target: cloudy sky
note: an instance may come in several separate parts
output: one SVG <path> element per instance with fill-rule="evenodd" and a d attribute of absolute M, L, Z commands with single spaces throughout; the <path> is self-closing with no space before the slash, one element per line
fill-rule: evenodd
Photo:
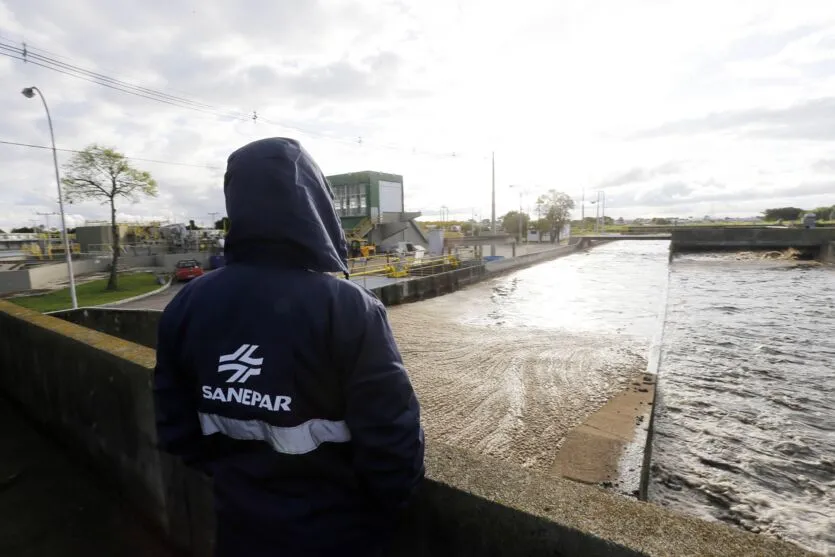
<path fill-rule="evenodd" d="M 243 2 L 156 0 L 0 0 L 0 54 L 12 54 L 26 42 L 27 52 L 201 104 L 197 111 L 128 94 L 6 56 L 0 56 L 0 141 L 49 145 L 42 105 L 19 94 L 22 86 L 39 85 L 50 104 L 59 148 L 79 149 L 93 142 L 118 148 L 157 179 L 161 195 L 155 199 L 119 206 L 123 220 L 159 218 L 208 222 L 210 213 L 223 211 L 222 176 L 227 154 L 252 139 L 280 135 L 299 138 L 328 174 L 370 169 L 405 175 L 407 208 L 433 217 L 445 205 L 453 215 L 490 217 L 491 152 L 495 150 L 498 214 L 519 206 L 519 184 L 526 209 L 540 192 L 554 187 L 579 199 L 582 191 L 606 190 L 608 214 L 615 216 L 755 215 L 768 206 L 835 204 L 835 9 L 829 0 L 680 0 L 248 0 Z M 0 229 L 45 221 L 35 213 L 58 210 L 50 151 L 0 144 Z M 69 206 L 70 224 L 108 217 L 105 208 L 93 202 Z"/>

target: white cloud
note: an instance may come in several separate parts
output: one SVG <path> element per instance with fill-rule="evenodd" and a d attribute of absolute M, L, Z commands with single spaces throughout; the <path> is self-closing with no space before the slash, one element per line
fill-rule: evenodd
<path fill-rule="evenodd" d="M 831 173 L 831 126 L 835 93 L 835 15 L 826 1 L 736 3 L 644 0 L 499 1 L 495 0 L 331 0 L 253 1 L 244 9 L 229 3 L 180 4 L 159 0 L 112 3 L 104 1 L 0 0 L 0 37 L 40 49 L 32 52 L 244 115 L 257 111 L 259 122 L 229 120 L 132 96 L 0 56 L 1 140 L 47 145 L 49 138 L 41 105 L 18 94 L 23 85 L 38 84 L 51 105 L 59 147 L 78 149 L 96 141 L 137 157 L 192 163 L 198 168 L 136 162 L 158 178 L 160 197 L 119 208 L 125 219 L 160 217 L 209 221 L 208 212 L 223 211 L 222 171 L 198 166 L 224 167 L 227 154 L 249 140 L 272 135 L 292 135 L 302 140 L 327 173 L 371 169 L 404 174 L 408 207 L 436 214 L 443 204 L 463 214 L 490 215 L 490 151 L 497 151 L 497 196 L 500 214 L 519 205 L 508 184 L 526 184 L 532 201 L 538 191 L 556 187 L 579 198 L 581 189 L 612 188 L 610 208 L 624 215 L 720 212 L 748 214 L 783 201 L 798 205 L 832 204 L 825 191 L 798 188 L 800 184 L 825 183 Z M 57 210 L 50 152 L 0 145 L 0 228 L 28 224 L 40 212 Z M 107 218 L 105 207 L 89 202 L 71 207 L 70 221 Z M 644 130 L 657 130 L 653 137 L 635 137 Z"/>

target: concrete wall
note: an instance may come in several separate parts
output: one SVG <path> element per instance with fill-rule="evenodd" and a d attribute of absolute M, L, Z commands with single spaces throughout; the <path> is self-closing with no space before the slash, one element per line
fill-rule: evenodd
<path fill-rule="evenodd" d="M 157 451 L 151 385 L 155 355 L 153 350 L 52 317 L 25 310 L 7 302 L 0 301 L 0 394 L 14 400 L 35 420 L 54 434 L 55 438 L 100 471 L 118 492 L 178 545 L 196 548 L 199 555 L 209 555 L 208 546 L 211 537 L 212 501 L 207 480 L 184 469 L 180 463 Z"/>
<path fill-rule="evenodd" d="M 4 271 L 0 272 L 0 295 L 11 293 L 26 291 L 32 289 L 30 278 L 29 270 Z"/>
<path fill-rule="evenodd" d="M 29 270 L 31 283 L 31 288 L 36 289 L 45 288 L 56 281 L 61 280 L 68 280 L 68 272 L 66 262 L 55 263 L 34 267 Z M 74 275 L 82 275 L 90 273 L 103 271 L 109 268 L 111 262 L 108 257 L 99 258 L 73 260 L 73 271 Z"/>
<path fill-rule="evenodd" d="M 63 261 L 35 266 L 24 270 L 0 272 L 0 294 L 47 288 L 51 284 L 57 281 L 68 280 L 67 262 Z M 96 258 L 94 259 L 73 259 L 73 275 L 80 275 L 105 270 L 111 262 L 106 258 Z"/>
<path fill-rule="evenodd" d="M 478 264 L 460 268 L 452 271 L 424 277 L 415 278 L 371 289 L 374 294 L 387 306 L 402 304 L 425 299 L 452 292 L 483 279 L 484 273 L 484 265 Z"/>
<path fill-rule="evenodd" d="M 67 266 L 65 262 L 56 262 L 36 266 L 24 270 L 0 272 L 0 295 L 10 293 L 21 292 L 46 288 L 60 280 L 68 280 Z M 206 252 L 191 253 L 122 256 L 119 260 L 119 269 L 130 267 L 158 267 L 166 271 L 173 271 L 178 261 L 182 259 L 197 259 L 204 267 L 208 267 L 210 254 Z M 97 272 L 105 271 L 110 268 L 111 260 L 110 256 L 79 258 L 73 260 L 73 271 L 76 276 Z"/>
<path fill-rule="evenodd" d="M 487 262 L 484 266 L 487 273 L 493 274 L 518 269 L 555 259 L 572 253 L 576 251 L 576 246 L 569 245 L 567 246 L 558 246 L 548 250 L 529 254 L 520 255 L 516 257 Z"/>
<path fill-rule="evenodd" d="M 50 313 L 50 315 L 82 326 L 86 328 L 117 337 L 152 349 L 156 349 L 157 330 L 159 319 L 162 313 L 158 311 L 111 308 L 82 308 L 74 310 L 68 310 Z"/>
<path fill-rule="evenodd" d="M 821 249 L 821 260 L 826 263 L 835 263 L 835 241 L 825 244 Z"/>
<path fill-rule="evenodd" d="M 792 247 L 798 248 L 820 246 L 835 240 L 835 228 L 819 228 L 811 229 L 789 228 L 770 228 L 704 227 L 698 228 L 672 230 L 671 251 L 729 250 L 740 249 L 782 249 Z"/>
<path fill-rule="evenodd" d="M 157 450 L 150 384 L 155 360 L 153 350 L 64 321 L 0 301 L 0 390 L 67 446 L 102 471 L 102 478 L 112 480 L 121 494 L 177 544 L 199 557 L 211 555 L 213 531 L 211 483 Z M 723 555 L 807 555 L 792 545 L 668 512 L 664 509 L 618 496 L 593 487 L 533 474 L 427 440 L 427 479 L 414 505 L 403 519 L 390 555 L 416 557 L 442 555 L 475 556 L 537 556 L 570 555 L 632 556 Z"/>

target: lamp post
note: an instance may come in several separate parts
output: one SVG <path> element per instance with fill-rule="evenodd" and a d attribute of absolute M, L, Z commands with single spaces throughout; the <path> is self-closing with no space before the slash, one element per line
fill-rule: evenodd
<path fill-rule="evenodd" d="M 44 95 L 37 87 L 32 86 L 23 89 L 21 92 L 24 96 L 30 99 L 34 97 L 36 93 L 40 96 L 47 116 L 51 139 L 55 176 L 58 193 L 58 198 L 61 220 L 68 273 L 72 306 L 73 309 L 77 309 L 78 305 L 75 284 L 69 240 L 68 231 L 66 225 L 62 191 L 53 128 L 51 117 Z"/>
<path fill-rule="evenodd" d="M 599 193 L 601 200 L 601 221 L 602 219 L 601 225 L 602 233 L 605 234 L 606 232 L 605 212 L 606 202 L 606 198 L 605 191 L 601 190 Z"/>

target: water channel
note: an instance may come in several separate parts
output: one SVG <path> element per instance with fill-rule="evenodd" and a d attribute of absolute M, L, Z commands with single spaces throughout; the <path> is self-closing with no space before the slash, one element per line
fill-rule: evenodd
<path fill-rule="evenodd" d="M 430 437 L 539 471 L 548 471 L 565 434 L 626 386 L 632 373 L 644 370 L 651 339 L 663 336 L 650 500 L 673 509 L 794 541 L 808 548 L 835 555 L 835 373 L 835 269 L 732 255 L 682 257 L 668 263 L 668 242 L 615 242 L 484 282 L 454 294 L 390 310 L 393 327 L 423 407 L 425 424 Z"/>

